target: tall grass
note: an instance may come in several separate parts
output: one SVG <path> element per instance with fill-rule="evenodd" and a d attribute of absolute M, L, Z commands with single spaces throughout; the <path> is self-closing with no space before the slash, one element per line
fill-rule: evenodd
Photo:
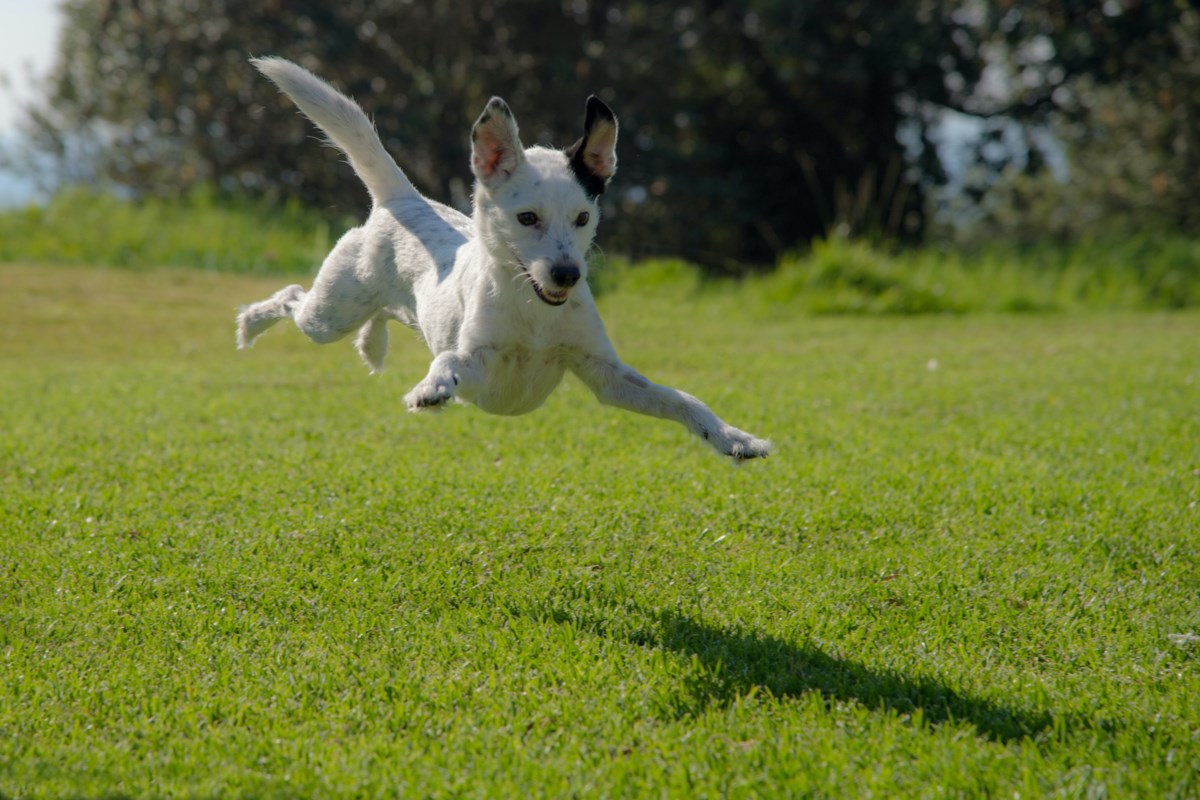
<path fill-rule="evenodd" d="M 211 189 L 201 189 L 181 198 L 166 200 L 151 198 L 135 202 L 78 188 L 58 194 L 48 205 L 0 213 L 0 260 L 73 264 L 100 264 L 133 268 L 183 266 L 243 274 L 306 273 L 315 270 L 343 229 L 292 201 L 275 207 L 238 199 L 219 198 Z"/>
<path fill-rule="evenodd" d="M 1069 244 L 1047 243 L 1035 247 L 1017 248 L 998 243 L 975 251 L 930 247 L 891 252 L 859 242 L 834 239 L 816 243 L 808 255 L 787 257 L 773 273 L 754 282 L 755 296 L 768 305 L 793 307 L 799 305 L 814 313 L 955 313 L 973 311 L 1051 311 L 1084 308 L 1124 309 L 1193 307 L 1200 304 L 1200 241 L 1169 235 L 1144 235 L 1124 238 L 1101 238 Z"/>
<path fill-rule="evenodd" d="M 900 314 L 1051 311 L 1079 309 L 1183 308 L 1200 306 L 1200 239 L 1174 234 L 1144 233 L 1129 235 L 1107 234 L 1088 241 L 1021 246 L 997 243 L 975 250 L 937 246 L 902 249 L 837 238 L 815 243 L 807 252 L 786 256 L 772 272 L 745 280 L 737 299 L 758 308 L 762 314 Z M 220 198 L 206 189 L 175 200 L 129 201 L 77 190 L 60 194 L 47 206 L 0 213 L 0 261 L 91 263 L 137 268 L 177 265 L 244 274 L 312 273 L 350 220 L 335 223 L 292 202 L 279 206 Z M 729 291 L 730 280 L 706 281 L 695 266 L 672 258 L 632 264 L 619 257 L 601 259 L 593 275 L 593 286 L 601 291 L 618 287 L 659 292 Z"/>

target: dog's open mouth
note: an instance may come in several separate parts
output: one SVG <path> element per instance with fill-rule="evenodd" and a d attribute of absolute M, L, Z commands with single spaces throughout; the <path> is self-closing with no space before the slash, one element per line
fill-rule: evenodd
<path fill-rule="evenodd" d="M 537 297 L 545 303 L 552 306 L 560 306 L 566 303 L 568 299 L 569 289 L 552 289 L 545 287 L 534 278 L 528 267 L 520 257 L 513 250 L 513 257 L 520 270 L 521 275 L 532 287 Z"/>
<path fill-rule="evenodd" d="M 538 298 L 549 305 L 555 306 L 559 306 L 567 302 L 569 292 L 565 289 L 559 290 L 553 290 L 542 286 L 527 270 L 523 270 L 526 277 L 533 288 Z"/>

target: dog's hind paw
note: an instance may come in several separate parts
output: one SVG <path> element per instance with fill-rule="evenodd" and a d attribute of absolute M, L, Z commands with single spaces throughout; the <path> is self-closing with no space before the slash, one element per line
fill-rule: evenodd
<path fill-rule="evenodd" d="M 235 332 L 237 349 L 247 349 L 253 345 L 256 340 L 275 320 L 262 320 L 253 318 L 249 307 L 244 307 L 237 317 Z"/>

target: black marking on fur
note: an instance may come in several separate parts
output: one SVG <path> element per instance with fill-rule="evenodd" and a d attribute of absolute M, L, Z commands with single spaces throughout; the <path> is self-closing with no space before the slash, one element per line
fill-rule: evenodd
<path fill-rule="evenodd" d="M 570 167 L 577 180 L 584 189 L 591 200 L 604 193 L 609 178 L 599 177 L 591 171 L 584 161 L 583 156 L 588 138 L 600 118 L 616 126 L 616 118 L 610 108 L 594 94 L 587 98 L 584 131 L 583 136 L 564 151 L 568 157 Z"/>
<path fill-rule="evenodd" d="M 502 114 L 511 120 L 513 117 L 511 110 L 505 101 L 501 98 L 497 97 L 493 97 L 489 102 L 487 109 L 490 111 L 496 111 Z"/>
<path fill-rule="evenodd" d="M 585 133 L 591 130 L 595 123 L 602 118 L 616 126 L 617 123 L 615 115 L 609 107 L 597 96 L 593 94 L 589 96 L 586 102 Z"/>
<path fill-rule="evenodd" d="M 594 200 L 604 192 L 608 183 L 607 179 L 598 177 L 588 169 L 579 155 L 587 139 L 581 139 L 574 145 L 568 149 L 569 165 L 574 176 L 589 198 Z"/>
<path fill-rule="evenodd" d="M 484 110 L 472 128 L 471 135 L 472 142 L 477 141 L 479 129 L 487 124 L 491 121 L 493 113 L 498 113 L 510 120 L 514 118 L 510 108 L 507 105 L 504 100 L 498 97 L 493 97 L 488 103 Z"/>

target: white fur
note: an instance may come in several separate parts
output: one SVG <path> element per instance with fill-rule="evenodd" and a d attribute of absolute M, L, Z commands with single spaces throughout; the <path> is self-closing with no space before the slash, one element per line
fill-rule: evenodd
<path fill-rule="evenodd" d="M 726 424 L 699 400 L 683 392 L 651 382 L 620 361 L 607 336 L 586 281 L 586 259 L 599 220 L 599 207 L 575 176 L 565 151 L 520 145 L 515 121 L 504 102 L 494 97 L 473 130 L 473 170 L 477 178 L 473 218 L 421 196 L 383 148 L 369 120 L 354 102 L 299 66 L 275 57 L 253 60 L 348 157 L 370 192 L 375 206 L 365 224 L 346 233 L 328 255 L 309 291 L 296 284 L 241 309 L 237 325 L 238 348 L 245 348 L 276 321 L 288 316 L 315 343 L 329 343 L 358 330 L 355 347 L 373 372 L 381 370 L 387 349 L 387 321 L 400 321 L 421 335 L 435 356 L 427 375 L 404 398 L 410 411 L 437 408 L 453 397 L 495 414 L 520 415 L 540 406 L 569 368 L 606 404 L 678 422 L 735 461 L 768 455 L 769 443 Z M 595 101 L 607 114 L 586 131 L 580 157 L 591 174 L 604 182 L 615 172 L 617 125 L 607 108 Z M 554 276 L 577 269 L 578 282 Z"/>

